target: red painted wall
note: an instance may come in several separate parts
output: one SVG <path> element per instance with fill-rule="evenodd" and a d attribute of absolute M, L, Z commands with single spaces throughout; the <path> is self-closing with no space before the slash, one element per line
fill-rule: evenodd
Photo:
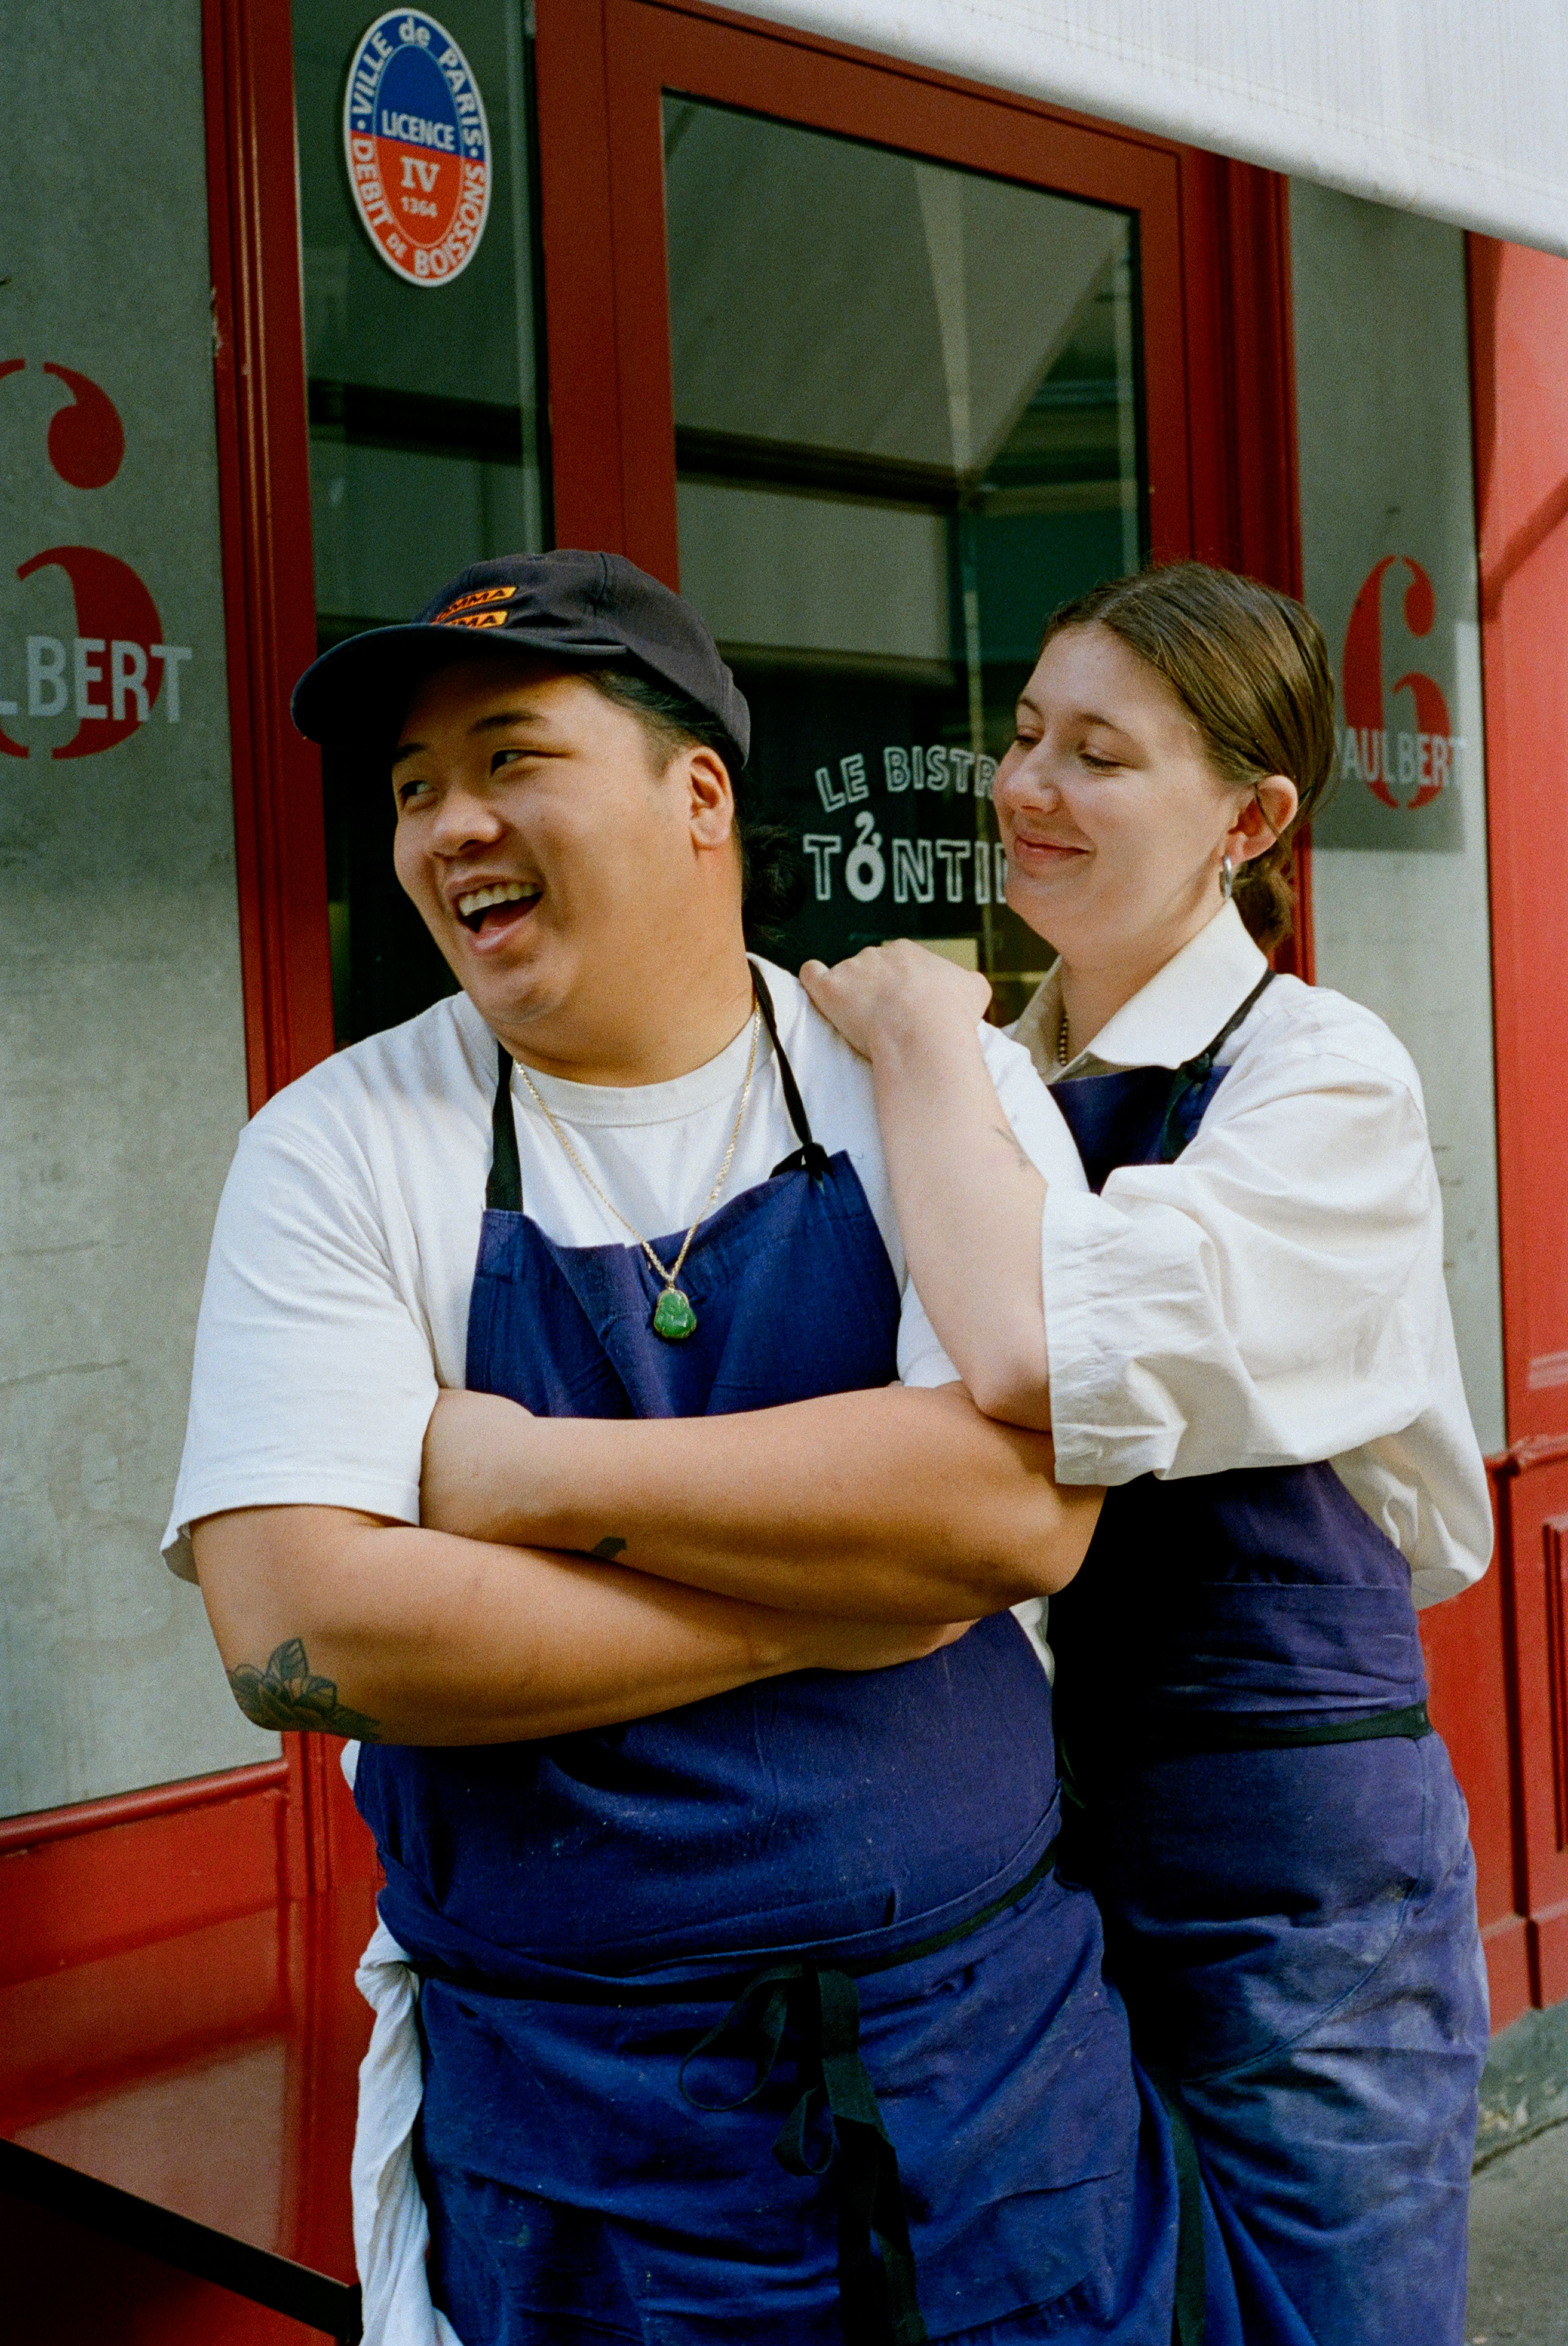
<path fill-rule="evenodd" d="M 1568 1088 L 1563 1064 L 1568 1016 L 1568 260 L 1475 237 L 1470 240 L 1473 401 L 1492 877 L 1504 1337 L 1510 1452 L 1498 1474 L 1502 1535 L 1494 1584 L 1432 1618 L 1433 1650 L 1463 1668 L 1450 1699 L 1482 1864 L 1497 2025 L 1523 2006 L 1568 1997 Z M 1512 1871 L 1512 1912 L 1500 1905 L 1503 1870 Z M 1506 1833 L 1499 1738 L 1507 1749 Z"/>

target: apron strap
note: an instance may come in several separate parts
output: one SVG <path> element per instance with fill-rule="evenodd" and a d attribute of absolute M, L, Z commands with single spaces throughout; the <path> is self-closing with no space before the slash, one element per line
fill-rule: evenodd
<path fill-rule="evenodd" d="M 493 1149 L 485 1198 L 486 1209 L 521 1213 L 523 1207 L 521 1176 L 513 1095 L 514 1062 L 503 1045 L 498 1045 L 498 1076 L 492 1114 Z M 815 1139 L 793 1070 L 780 1043 L 772 1000 L 762 974 L 754 963 L 749 963 L 755 999 L 775 1054 L 787 1110 L 800 1147 L 773 1168 L 775 1174 L 803 1168 L 820 1181 L 829 1170 L 829 1155 Z"/>
<path fill-rule="evenodd" d="M 1278 1725 L 1266 1715 L 1192 1711 L 1173 1720 L 1146 1723 L 1130 1747 L 1139 1760 L 1223 1752 L 1298 1749 L 1390 1739 L 1423 1739 L 1433 1732 L 1425 1698 L 1412 1704 L 1379 1712 L 1304 1725 Z"/>
<path fill-rule="evenodd" d="M 1201 1090 L 1213 1074 L 1216 1057 L 1222 1046 L 1244 1021 L 1277 974 L 1271 968 L 1266 970 L 1262 978 L 1201 1053 L 1176 1068 L 1161 1128 L 1157 1163 L 1173 1163 L 1191 1139 L 1192 1135 L 1182 1130 L 1179 1117 L 1191 1095 Z"/>
<path fill-rule="evenodd" d="M 680 2091 L 693 2107 L 710 2112 L 731 2110 L 755 2099 L 769 2083 L 788 2028 L 793 2029 L 799 2096 L 772 2147 L 774 2157 L 788 2174 L 819 2178 L 833 2168 L 837 2201 L 840 2311 L 845 2336 L 858 2346 L 924 2346 L 928 2334 L 918 2304 L 915 2267 L 896 2155 L 859 2047 L 860 2005 L 856 1980 L 840 1968 L 799 1960 L 769 1967 L 750 1979 L 724 2019 L 697 2044 L 682 2067 Z M 761 2041 L 754 2085 L 737 2100 L 717 2103 L 697 2098 L 684 2083 L 688 2064 L 747 2018 L 753 2018 Z M 820 2157 L 813 2157 L 808 2142 L 816 2123 L 825 2116 L 827 2140 Z"/>
<path fill-rule="evenodd" d="M 493 1152 L 485 1195 L 486 1209 L 521 1213 L 523 1209 L 521 1176 L 512 1087 L 514 1062 L 503 1045 L 498 1046 L 498 1078 L 492 1116 Z"/>
<path fill-rule="evenodd" d="M 691 2106 L 712 2114 L 734 2110 L 756 2099 L 769 2083 L 789 2027 L 794 2034 L 799 2096 L 771 2148 L 785 2172 L 802 2177 L 835 2172 L 840 2304 L 845 2337 L 856 2346 L 923 2346 L 929 2336 L 918 2303 L 916 2270 L 897 2157 L 859 2047 L 860 2006 L 857 1977 L 895 1968 L 957 1943 L 1023 1900 L 1054 1866 L 1058 1842 L 1054 1839 L 1022 1880 L 966 1920 L 890 1955 L 839 1965 L 799 1959 L 769 1966 L 748 1980 L 726 2015 L 693 2046 L 679 2069 L 678 2090 Z M 687 2087 L 691 2064 L 753 2014 L 760 2042 L 753 2086 L 733 2101 L 701 2099 Z M 812 2158 L 807 2142 L 814 2123 L 826 2115 L 828 2140 L 821 2157 Z"/>
<path fill-rule="evenodd" d="M 1151 2064 L 1140 2050 L 1139 2058 L 1166 2110 L 1170 2127 L 1177 2186 L 1178 2220 L 1172 2346 L 1204 2346 L 1207 2311 L 1207 2262 L 1204 2233 L 1201 2170 L 1191 2127 L 1174 2082 L 1166 2071 Z"/>
<path fill-rule="evenodd" d="M 779 1037 L 776 1015 L 769 990 L 756 963 L 750 963 L 756 1002 L 773 1048 L 788 1113 L 800 1147 L 773 1168 L 773 1176 L 803 1168 L 818 1182 L 825 1177 L 830 1163 L 827 1153 L 815 1139 L 795 1076 Z"/>

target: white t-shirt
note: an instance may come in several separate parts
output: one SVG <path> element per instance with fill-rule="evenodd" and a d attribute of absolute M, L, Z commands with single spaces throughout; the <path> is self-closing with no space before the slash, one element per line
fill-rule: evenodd
<path fill-rule="evenodd" d="M 469 1301 L 491 1156 L 497 1046 L 476 1010 L 461 994 L 325 1062 L 270 1101 L 243 1133 L 219 1209 L 198 1330 L 188 1432 L 164 1551 L 174 1571 L 191 1578 L 190 1523 L 221 1510 L 286 1503 L 335 1505 L 417 1523 L 422 1440 L 439 1388 L 463 1386 Z M 431 2304 L 425 2258 L 428 2226 L 409 2147 L 423 2090 L 413 1978 L 399 1945 L 379 1926 L 358 1977 L 378 2016 L 362 2076 L 352 2175 L 356 2250 L 365 2297 L 365 2337 L 382 2346 L 458 2346 L 454 2331 Z M 750 1046 L 746 1030 L 710 1063 L 673 1082 L 629 1089 L 534 1078 L 596 1181 L 638 1229 L 652 1237 L 683 1228 L 706 1198 L 729 1140 Z M 863 1186 L 903 1294 L 897 1361 L 904 1382 L 938 1386 L 956 1377 L 908 1282 L 881 1148 L 869 1068 L 816 1012 L 792 975 L 764 963 L 780 1033 L 817 1139 L 831 1153 L 847 1150 Z M 592 1193 L 515 1075 L 513 1096 L 525 1210 L 558 1244 L 629 1244 L 628 1234 Z M 1053 1186 L 1084 1187 L 1075 1148 L 1023 1049 L 984 1027 L 985 1056 L 1018 1138 Z M 760 1183 L 798 1144 L 765 1030 L 750 1100 L 721 1200 Z M 1036 1601 L 1018 1609 L 1039 1650 Z"/>
<path fill-rule="evenodd" d="M 1172 1478 L 1329 1460 L 1354 1498 L 1410 1562 L 1418 1606 L 1450 1596 L 1481 1576 L 1492 1551 L 1492 1520 L 1486 1474 L 1466 1404 L 1443 1270 L 1441 1201 L 1418 1074 L 1406 1050 L 1376 1014 L 1338 994 L 1279 975 L 1218 1053 L 1227 1073 L 1191 1143 L 1174 1164 L 1126 1167 L 1111 1174 L 1099 1196 L 1060 1183 L 1051 1188 L 1043 1219 L 1043 1283 L 1057 1477 L 1065 1484 L 1120 1485 L 1147 1473 Z M 1013 1029 L 1047 1081 L 1154 1065 L 1174 1068 L 1203 1051 L 1266 973 L 1265 959 L 1229 904 L 1114 1015 L 1066 1070 L 1054 1062 L 1061 998 L 1054 971 Z"/>
<path fill-rule="evenodd" d="M 423 1437 L 438 1390 L 463 1385 L 468 1309 L 491 1154 L 497 1045 L 477 1011 L 461 994 L 327 1060 L 271 1100 L 243 1132 L 219 1211 L 197 1336 L 189 1422 L 165 1552 L 174 1571 L 190 1579 L 189 1524 L 219 1511 L 271 1504 L 328 1504 L 416 1524 Z M 675 1081 L 633 1088 L 592 1086 L 536 1075 L 534 1079 L 601 1188 L 650 1238 L 684 1228 L 708 1194 L 730 1137 L 750 1042 L 746 1029 L 714 1060 Z M 847 1150 L 864 1188 L 904 1296 L 897 1364 L 906 1384 L 937 1386 L 956 1377 L 908 1283 L 880 1141 L 869 1068 L 814 1009 L 793 975 L 762 963 L 786 1050 L 817 1139 L 831 1153 Z M 568 1159 L 518 1076 L 512 1084 L 525 1210 L 555 1241 L 571 1246 L 633 1243 Z M 984 1054 L 1016 1136 L 1054 1188 L 1084 1188 L 1075 1148 L 1023 1049 L 983 1026 Z M 722 1199 L 761 1183 L 797 1144 L 765 1029 L 751 1096 Z"/>

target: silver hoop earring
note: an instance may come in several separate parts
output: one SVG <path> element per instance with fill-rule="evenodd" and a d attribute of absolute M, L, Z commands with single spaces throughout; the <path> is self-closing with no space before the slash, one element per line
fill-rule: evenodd
<path fill-rule="evenodd" d="M 1235 875 L 1235 867 L 1229 855 L 1226 854 L 1222 859 L 1219 874 L 1220 890 L 1222 901 L 1229 902 L 1233 896 Z"/>

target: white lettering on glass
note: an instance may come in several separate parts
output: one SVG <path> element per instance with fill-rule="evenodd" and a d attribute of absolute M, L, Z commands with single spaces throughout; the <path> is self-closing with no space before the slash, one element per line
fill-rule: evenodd
<path fill-rule="evenodd" d="M 930 904 L 934 899 L 933 842 L 929 839 L 911 841 L 901 838 L 892 840 L 892 872 L 894 903 L 903 904 L 911 899 L 918 903 Z"/>
<path fill-rule="evenodd" d="M 949 904 L 961 904 L 964 900 L 964 873 L 962 866 L 972 851 L 972 842 L 966 841 L 939 840 L 934 842 L 936 854 L 944 867 L 945 900 Z"/>
<path fill-rule="evenodd" d="M 62 640 L 44 636 L 31 636 L 26 638 L 27 713 L 31 716 L 56 716 L 66 709 L 69 688 L 66 680 L 66 648 Z"/>
<path fill-rule="evenodd" d="M 149 648 L 151 656 L 164 662 L 164 699 L 168 721 L 173 723 L 180 721 L 181 715 L 180 694 L 180 665 L 193 658 L 193 648 L 170 645 L 156 644 Z"/>
<path fill-rule="evenodd" d="M 847 860 L 845 867 L 846 883 L 852 897 L 861 903 L 873 902 L 881 892 L 885 883 L 886 869 L 881 849 L 881 834 L 874 829 L 874 817 L 869 812 L 863 812 L 856 817 L 857 841 Z"/>
<path fill-rule="evenodd" d="M 844 842 L 841 838 L 830 834 L 806 834 L 802 840 L 802 848 L 812 862 L 816 902 L 828 903 L 831 897 L 831 858 L 843 851 Z"/>
<path fill-rule="evenodd" d="M 112 718 L 117 723 L 124 720 L 127 700 L 135 699 L 137 723 L 146 723 L 150 712 L 146 685 L 148 662 L 146 651 L 138 643 L 117 639 L 112 645 L 110 672 Z"/>
<path fill-rule="evenodd" d="M 102 653 L 106 648 L 105 639 L 75 638 L 73 641 L 73 676 L 76 714 L 80 719 L 106 719 L 109 714 L 107 703 L 92 699 L 89 694 L 90 686 L 103 683 L 105 672 L 101 663 L 88 658 L 89 653 Z"/>

